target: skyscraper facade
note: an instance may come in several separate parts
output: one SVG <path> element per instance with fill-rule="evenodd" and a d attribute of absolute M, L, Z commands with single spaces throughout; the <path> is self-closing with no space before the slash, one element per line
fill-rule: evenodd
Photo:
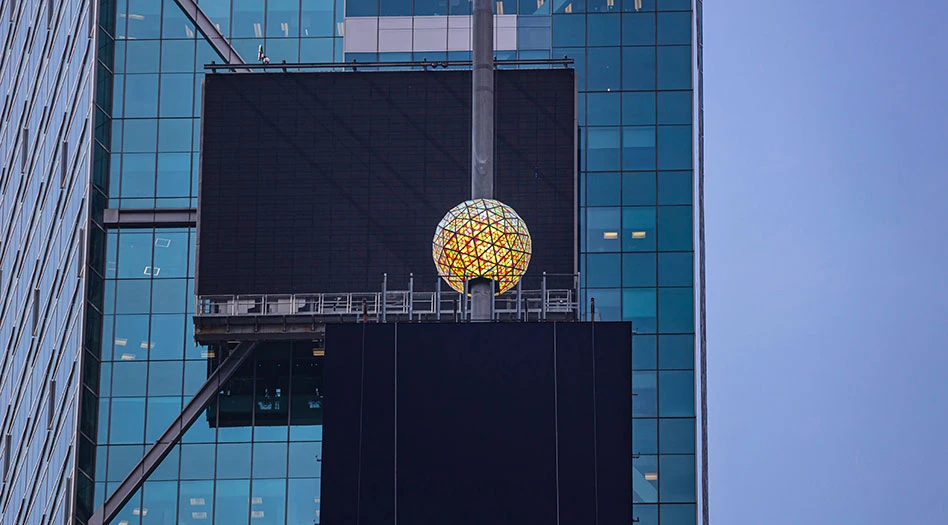
<path fill-rule="evenodd" d="M 0 31 L 5 44 L 0 80 L 5 95 L 0 152 L 3 160 L 0 252 L 1 340 L 7 344 L 0 373 L 0 407 L 6 406 L 0 445 L 4 483 L 0 493 L 3 523 L 61 523 L 70 514 L 81 524 L 100 506 L 208 376 L 209 349 L 193 343 L 195 215 L 201 122 L 201 84 L 206 63 L 316 63 L 469 60 L 471 2 L 461 0 L 111 0 L 95 2 L 30 0 L 4 3 Z M 701 500 L 701 358 L 700 200 L 700 0 L 514 0 L 495 3 L 495 50 L 499 59 L 571 58 L 577 74 L 580 177 L 580 266 L 585 305 L 595 299 L 595 319 L 633 322 L 633 433 L 635 514 L 643 524 L 688 525 L 707 517 L 696 504 Z M 257 427 L 196 424 L 112 523 L 318 523 L 320 426 L 286 423 Z M 317 367 L 312 350 L 287 346 L 285 352 L 255 356 L 250 376 L 241 379 L 250 405 L 257 376 L 280 374 L 291 390 Z"/>

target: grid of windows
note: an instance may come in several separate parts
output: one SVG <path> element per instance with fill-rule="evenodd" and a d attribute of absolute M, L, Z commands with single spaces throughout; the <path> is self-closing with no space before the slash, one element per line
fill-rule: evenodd
<path fill-rule="evenodd" d="M 0 522 L 22 524 L 59 523 L 66 517 L 76 462 L 77 396 L 80 380 L 79 361 L 84 306 L 83 275 L 90 153 L 92 78 L 89 2 L 74 0 L 53 2 L 26 0 L 0 5 L 0 42 L 4 43 L 0 68 L 0 91 L 5 97 L 0 108 L 0 279 L 0 337 L 4 350 L 0 359 L 0 407 L 4 407 L 0 433 Z"/>

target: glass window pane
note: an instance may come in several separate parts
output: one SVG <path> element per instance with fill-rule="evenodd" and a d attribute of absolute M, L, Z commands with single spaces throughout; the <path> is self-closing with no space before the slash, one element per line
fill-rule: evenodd
<path fill-rule="evenodd" d="M 301 31 L 303 37 L 332 36 L 334 31 L 334 16 L 333 18 L 334 5 L 332 0 L 301 0 Z M 306 42 L 301 42 L 301 50 L 306 44 Z M 331 50 L 327 61 L 331 61 Z M 301 58 L 301 60 L 306 61 L 306 59 Z"/>
<path fill-rule="evenodd" d="M 232 0 L 233 23 L 232 32 L 232 37 L 237 38 L 255 37 L 260 39 L 264 36 L 263 32 L 264 16 L 264 0 Z"/>
<path fill-rule="evenodd" d="M 664 91 L 658 93 L 658 122 L 661 124 L 675 124 L 690 125 L 692 122 L 692 91 Z"/>
<path fill-rule="evenodd" d="M 620 103 L 620 97 L 627 95 L 617 92 L 605 92 L 601 93 L 589 93 L 587 96 L 587 124 L 591 126 L 608 125 L 616 125 L 620 124 L 620 114 L 616 110 Z"/>
<path fill-rule="evenodd" d="M 115 319 L 114 334 L 112 343 L 114 343 L 114 354 L 109 353 L 103 354 L 103 359 L 128 360 L 142 360 L 147 359 L 148 315 L 117 315 Z M 145 349 L 141 349 L 141 345 L 145 345 Z"/>
<path fill-rule="evenodd" d="M 587 146 L 586 163 L 588 171 L 612 171 L 620 169 L 620 127 L 590 127 L 587 133 Z"/>
<path fill-rule="evenodd" d="M 656 372 L 652 371 L 632 371 L 632 390 L 633 394 L 632 403 L 632 414 L 634 418 L 642 418 L 657 417 L 658 413 L 657 380 Z"/>
<path fill-rule="evenodd" d="M 693 369 L 695 357 L 694 348 L 694 335 L 663 335 L 659 337 L 659 368 L 664 369 Z"/>
<path fill-rule="evenodd" d="M 617 47 L 608 47 L 606 48 L 587 48 L 588 60 L 587 89 L 590 91 L 599 91 L 620 90 L 620 49 Z"/>
<path fill-rule="evenodd" d="M 186 152 L 191 151 L 192 145 L 192 119 L 188 118 L 179 118 L 177 119 L 160 119 L 158 126 L 159 131 L 158 148 L 158 152 Z"/>
<path fill-rule="evenodd" d="M 654 13 L 641 12 L 637 13 L 626 13 L 622 14 L 622 43 L 627 46 L 632 45 L 654 45 L 656 41 L 656 21 Z M 632 2 L 635 0 L 624 0 L 627 2 Z"/>
<path fill-rule="evenodd" d="M 125 197 L 145 197 L 154 195 L 156 162 L 154 154 L 124 154 L 122 158 L 121 171 L 121 187 L 120 196 Z"/>
<path fill-rule="evenodd" d="M 689 251 L 693 249 L 693 227 L 692 206 L 659 206 L 658 211 L 658 249 L 664 251 Z"/>
<path fill-rule="evenodd" d="M 692 20 L 691 12 L 668 12 L 657 14 L 657 28 L 658 44 L 691 44 L 692 38 L 691 34 Z"/>
<path fill-rule="evenodd" d="M 210 479 L 214 477 L 215 459 L 215 444 L 181 444 L 181 479 Z M 201 424 L 200 420 L 196 425 Z"/>
<path fill-rule="evenodd" d="M 654 92 L 624 92 L 622 95 L 622 124 L 629 125 L 654 125 L 656 118 L 656 100 Z M 614 105 L 611 109 L 614 111 Z"/>
<path fill-rule="evenodd" d="M 180 452 L 180 446 L 175 446 L 172 450 L 160 463 L 154 472 L 150 475 L 148 479 L 154 481 L 177 481 L 179 478 Z M 150 441 L 154 442 L 155 440 Z"/>
<path fill-rule="evenodd" d="M 661 477 L 660 488 L 660 497 L 663 502 L 695 502 L 695 457 L 691 455 L 660 456 L 660 471 Z"/>
<path fill-rule="evenodd" d="M 147 481 L 142 488 L 143 498 L 142 509 L 146 509 L 141 512 L 142 520 L 142 525 L 162 525 L 176 522 L 178 486 L 177 481 Z"/>
<path fill-rule="evenodd" d="M 285 480 L 259 480 L 255 479 L 252 483 L 251 506 L 251 521 L 255 524 L 283 524 L 286 504 L 286 496 L 287 488 Z"/>
<path fill-rule="evenodd" d="M 112 393 L 113 397 L 125 397 L 144 396 L 146 392 L 145 390 L 147 369 L 148 363 L 144 361 L 123 361 L 115 362 L 113 366 Z"/>
<path fill-rule="evenodd" d="M 656 139 L 654 126 L 623 127 L 622 170 L 654 170 L 656 165 L 656 150 L 655 145 Z"/>
<path fill-rule="evenodd" d="M 126 42 L 126 59 L 124 72 L 129 73 L 158 73 L 159 69 L 159 57 L 160 41 L 156 40 L 130 40 Z"/>
<path fill-rule="evenodd" d="M 693 371 L 661 371 L 659 375 L 659 397 L 660 417 L 695 417 L 694 375 Z"/>
<path fill-rule="evenodd" d="M 616 287 L 620 283 L 621 259 L 621 254 L 590 254 L 586 256 L 586 266 L 585 270 L 587 287 L 596 288 Z"/>
<path fill-rule="evenodd" d="M 519 17 L 517 21 L 517 46 L 518 50 L 542 50 L 549 51 L 551 44 L 551 26 L 550 18 L 546 17 Z M 419 0 L 416 0 L 416 7 L 417 9 Z M 521 53 L 521 58 L 525 58 Z"/>
<path fill-rule="evenodd" d="M 149 396 L 181 396 L 183 385 L 183 361 L 155 361 L 150 363 L 149 368 Z"/>
<path fill-rule="evenodd" d="M 583 308 L 587 315 L 591 313 L 592 299 L 595 299 L 595 317 L 597 321 L 616 321 L 621 319 L 621 297 L 619 289 L 593 289 L 584 291 L 584 304 Z"/>
<path fill-rule="evenodd" d="M 621 18 L 619 13 L 609 13 L 607 14 L 589 14 L 587 18 L 588 34 L 588 46 L 618 46 L 622 43 L 620 38 Z"/>
<path fill-rule="evenodd" d="M 149 360 L 175 360 L 184 358 L 184 327 L 187 320 L 186 316 L 180 315 L 156 315 L 151 316 L 150 352 Z"/>
<path fill-rule="evenodd" d="M 160 37 L 161 19 L 161 3 L 154 0 L 128 0 L 127 31 L 127 36 L 131 39 L 156 39 Z"/>
<path fill-rule="evenodd" d="M 659 173 L 658 178 L 658 204 L 691 204 L 693 192 L 692 183 L 692 171 L 664 171 Z"/>
<path fill-rule="evenodd" d="M 620 208 L 589 208 L 586 210 L 587 224 L 586 234 L 587 240 L 587 249 L 591 252 L 597 252 L 620 251 L 619 233 L 621 224 L 620 217 Z"/>
<path fill-rule="evenodd" d="M 651 205 L 655 204 L 656 196 L 656 176 L 655 172 L 647 171 L 649 172 L 632 172 L 623 174 L 622 185 L 622 204 L 627 205 Z"/>
<path fill-rule="evenodd" d="M 161 77 L 161 108 L 160 115 L 163 117 L 190 117 L 193 113 L 192 109 L 193 100 L 194 78 L 194 74 L 163 74 Z"/>
<path fill-rule="evenodd" d="M 519 15 L 550 15 L 550 8 L 552 1 L 548 0 L 519 0 Z"/>
<path fill-rule="evenodd" d="M 664 170 L 689 170 L 692 166 L 692 126 L 658 126 L 658 168 Z"/>
<path fill-rule="evenodd" d="M 622 251 L 654 251 L 656 244 L 655 207 L 624 207 L 622 211 Z"/>
<path fill-rule="evenodd" d="M 144 449 L 143 445 L 130 445 L 128 446 L 119 446 L 99 447 L 99 452 L 108 450 L 108 458 L 107 481 L 122 481 L 132 470 L 139 460 L 143 457 Z"/>
<path fill-rule="evenodd" d="M 657 419 L 632 419 L 632 450 L 634 455 L 652 455 L 658 453 Z"/>
<path fill-rule="evenodd" d="M 230 0 L 200 0 L 200 6 L 225 37 L 230 35 L 230 26 L 231 4 Z M 198 39 L 198 46 L 206 45 L 205 39 Z M 199 61 L 199 64 L 208 63 L 209 61 Z"/>
<path fill-rule="evenodd" d="M 148 313 L 151 283 L 146 279 L 124 279 L 116 281 L 117 285 L 116 290 L 116 313 L 123 314 L 139 314 Z"/>
<path fill-rule="evenodd" d="M 161 43 L 161 71 L 164 73 L 193 73 L 195 66 L 195 40 L 163 40 Z"/>
<path fill-rule="evenodd" d="M 655 48 L 651 46 L 645 47 L 622 47 L 622 85 L 624 90 L 654 90 L 656 86 L 656 57 Z"/>
<path fill-rule="evenodd" d="M 182 313 L 187 311 L 187 302 L 192 294 L 188 292 L 187 279 L 155 279 L 153 289 L 152 311 L 155 313 Z"/>
<path fill-rule="evenodd" d="M 126 75 L 124 114 L 125 118 L 153 117 L 157 115 L 158 90 L 158 74 L 138 74 L 134 75 Z M 126 151 L 141 151 L 143 150 L 130 148 L 129 143 L 131 137 L 133 145 L 142 143 L 137 141 L 126 132 L 123 146 Z M 154 148 L 154 142 L 150 142 L 150 147 Z M 126 122 L 126 128 L 130 122 Z"/>
<path fill-rule="evenodd" d="M 300 24 L 299 25 L 300 5 L 300 0 L 267 0 L 267 37 L 295 38 L 299 36 Z"/>
<path fill-rule="evenodd" d="M 693 283 L 693 274 L 694 270 L 693 257 L 693 253 L 659 253 L 659 277 L 658 282 L 659 286 L 691 286 Z"/>
<path fill-rule="evenodd" d="M 287 523 L 302 524 L 319 523 L 320 495 L 320 487 L 318 479 L 290 479 L 288 483 L 287 508 Z"/>
<path fill-rule="evenodd" d="M 322 368 L 323 358 L 314 356 L 311 348 L 302 347 L 293 349 L 292 372 L 292 392 L 291 399 L 292 407 L 290 417 L 291 428 L 290 439 L 294 441 L 313 440 L 322 440 Z M 291 462 L 291 473 L 295 462 Z M 294 452 L 291 447 L 291 457 Z"/>
<path fill-rule="evenodd" d="M 643 455 L 633 460 L 633 503 L 653 503 L 658 501 L 658 458 L 655 456 Z"/>
<path fill-rule="evenodd" d="M 181 397 L 149 397 L 147 401 L 147 411 L 146 434 L 145 441 L 148 443 L 154 443 L 180 413 L 182 405 Z M 169 362 L 162 363 L 152 363 L 151 370 L 154 370 L 155 365 L 169 365 L 175 363 Z M 181 384 L 180 370 L 178 380 L 170 380 L 171 384 Z M 150 383 L 149 390 L 156 384 Z M 176 389 L 180 392 L 180 386 Z"/>
<path fill-rule="evenodd" d="M 694 331 L 694 307 L 693 288 L 659 288 L 658 314 L 659 332 L 664 333 L 689 333 Z"/>
<path fill-rule="evenodd" d="M 212 481 L 181 481 L 179 489 L 179 525 L 205 525 L 212 522 L 213 518 L 214 486 Z"/>
<path fill-rule="evenodd" d="M 347 0 L 345 3 L 346 16 L 379 16 L 379 0 Z"/>
<path fill-rule="evenodd" d="M 657 344 L 655 335 L 642 335 L 638 334 L 633 336 L 632 351 L 632 364 L 633 370 L 652 370 L 656 369 Z"/>
<path fill-rule="evenodd" d="M 156 184 L 156 197 L 188 197 L 191 190 L 191 163 L 192 155 L 188 153 L 163 153 L 158 155 L 158 172 Z"/>
<path fill-rule="evenodd" d="M 123 230 L 119 237 L 119 253 L 117 275 L 121 278 L 142 278 L 148 276 L 152 261 L 152 232 L 148 230 L 143 231 Z"/>
<path fill-rule="evenodd" d="M 109 442 L 113 444 L 139 444 L 144 442 L 144 428 L 145 398 L 113 398 L 110 419 L 110 427 Z"/>
<path fill-rule="evenodd" d="M 255 443 L 253 446 L 253 478 L 285 478 L 287 470 L 287 443 Z"/>
<path fill-rule="evenodd" d="M 633 506 L 633 518 L 638 520 L 638 525 L 659 525 L 659 514 L 658 505 L 652 504 L 638 504 Z"/>
<path fill-rule="evenodd" d="M 321 466 L 322 442 L 291 442 L 289 445 L 289 477 L 321 477 Z"/>
<path fill-rule="evenodd" d="M 657 87 L 661 90 L 692 89 L 692 84 L 691 74 L 692 62 L 691 46 L 658 46 Z"/>
<path fill-rule="evenodd" d="M 694 525 L 696 518 L 696 505 L 680 504 L 669 504 L 667 505 L 661 505 L 661 510 L 660 512 L 662 525 Z"/>
<path fill-rule="evenodd" d="M 623 291 L 623 320 L 632 322 L 633 330 L 639 333 L 655 333 L 656 329 L 655 299 L 656 295 L 655 289 L 644 288 L 646 289 L 627 289 Z"/>
<path fill-rule="evenodd" d="M 180 231 L 158 230 L 155 235 L 154 246 L 154 276 L 163 278 L 184 277 L 188 276 L 189 238 L 189 233 Z M 190 155 L 186 155 L 187 162 L 190 166 Z M 162 163 L 161 156 L 158 163 Z"/>
<path fill-rule="evenodd" d="M 656 282 L 656 257 L 655 253 L 626 253 L 622 255 L 622 285 L 625 287 L 646 287 L 655 286 Z"/>
<path fill-rule="evenodd" d="M 333 38 L 314 38 L 301 40 L 300 45 L 300 62 L 333 62 Z"/>
<path fill-rule="evenodd" d="M 194 26 L 185 15 L 174 0 L 163 0 L 164 5 L 163 14 L 162 34 L 163 38 L 172 39 L 193 39 L 195 36 Z"/>
<path fill-rule="evenodd" d="M 127 153 L 150 152 L 154 152 L 157 144 L 157 119 L 127 119 L 123 121 L 124 130 L 123 143 L 123 150 Z M 156 114 L 156 106 L 155 105 L 149 114 Z M 149 88 L 142 88 L 146 90 Z"/>
<path fill-rule="evenodd" d="M 589 206 L 614 206 L 620 204 L 620 198 L 622 194 L 620 190 L 622 178 L 620 174 L 615 172 L 607 173 L 598 173 L 594 172 L 586 174 L 586 204 Z"/>
<path fill-rule="evenodd" d="M 221 479 L 232 478 L 249 478 L 251 469 L 251 445 L 248 443 L 219 443 L 217 451 L 217 478 Z"/>
<path fill-rule="evenodd" d="M 662 454 L 693 454 L 695 451 L 695 420 L 692 418 L 677 418 L 673 419 L 660 419 L 660 434 L 661 438 L 660 449 Z"/>
<path fill-rule="evenodd" d="M 553 16 L 552 24 L 553 32 L 553 45 L 558 46 L 584 46 L 586 37 L 586 18 L 583 14 L 563 15 Z"/>
<path fill-rule="evenodd" d="M 219 480 L 216 485 L 215 500 L 215 508 L 214 525 L 247 525 L 249 521 L 249 506 L 250 502 L 249 487 L 249 480 Z"/>
<path fill-rule="evenodd" d="M 299 47 L 300 41 L 296 38 L 289 39 L 285 38 L 268 38 L 265 43 L 266 54 L 272 63 L 278 63 L 284 60 L 288 63 L 295 63 L 299 62 Z"/>

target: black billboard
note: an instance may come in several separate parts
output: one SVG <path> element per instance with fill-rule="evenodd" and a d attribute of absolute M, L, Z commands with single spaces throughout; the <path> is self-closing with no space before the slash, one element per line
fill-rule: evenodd
<path fill-rule="evenodd" d="M 455 525 L 592 524 L 627 524 L 632 522 L 632 489 L 631 326 L 627 323 L 403 323 L 395 324 L 327 324 L 324 376 L 325 386 L 321 510 L 322 523 Z"/>
<path fill-rule="evenodd" d="M 431 257 L 431 240 L 437 223 L 450 208 L 470 198 L 471 126 L 471 74 L 469 70 L 425 71 L 305 72 L 253 74 L 231 73 L 210 74 L 205 77 L 199 202 L 197 290 L 199 295 L 274 293 L 354 292 L 377 291 L 384 272 L 399 286 L 414 272 L 416 289 L 432 289 L 438 279 Z M 496 121 L 495 198 L 509 204 L 523 217 L 533 237 L 533 254 L 527 277 L 547 273 L 573 273 L 576 268 L 576 158 L 575 81 L 572 69 L 498 70 L 496 77 Z"/>

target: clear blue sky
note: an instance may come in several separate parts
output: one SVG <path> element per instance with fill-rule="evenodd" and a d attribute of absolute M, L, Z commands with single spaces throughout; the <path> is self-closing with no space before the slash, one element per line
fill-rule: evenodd
<path fill-rule="evenodd" d="M 812 0 L 710 0 L 705 2 L 706 193 L 712 525 L 909 525 L 948 524 L 948 165 L 948 1 Z"/>

